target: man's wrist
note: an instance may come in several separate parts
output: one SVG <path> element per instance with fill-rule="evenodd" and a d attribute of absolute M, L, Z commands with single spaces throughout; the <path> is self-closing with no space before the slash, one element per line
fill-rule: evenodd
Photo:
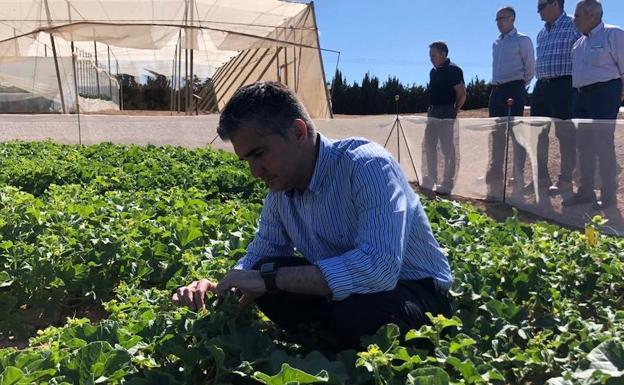
<path fill-rule="evenodd" d="M 279 267 L 276 263 L 272 262 L 268 262 L 270 263 L 265 263 L 261 265 L 260 270 L 260 274 L 265 284 L 266 291 L 269 293 L 273 293 L 278 291 L 277 278 Z"/>

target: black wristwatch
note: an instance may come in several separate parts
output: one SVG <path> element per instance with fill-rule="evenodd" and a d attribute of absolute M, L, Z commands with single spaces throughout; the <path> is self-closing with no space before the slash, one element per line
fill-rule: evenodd
<path fill-rule="evenodd" d="M 276 278 L 279 268 L 278 263 L 271 262 L 269 263 L 265 263 L 260 266 L 260 274 L 263 279 L 265 283 L 266 288 L 268 293 L 274 293 L 278 291 L 276 283 Z"/>

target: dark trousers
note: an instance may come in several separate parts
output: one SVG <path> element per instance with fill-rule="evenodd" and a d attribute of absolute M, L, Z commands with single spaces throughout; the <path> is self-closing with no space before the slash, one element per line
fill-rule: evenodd
<path fill-rule="evenodd" d="M 615 121 L 618 115 L 622 90 L 622 82 L 620 78 L 607 82 L 599 83 L 581 88 L 576 96 L 574 104 L 574 118 L 584 119 L 612 120 L 612 122 L 598 122 L 587 124 L 579 123 L 578 144 L 581 179 L 578 193 L 582 195 L 593 195 L 596 164 L 598 160 L 602 184 L 601 201 L 613 202 L 617 199 L 616 158 L 614 143 Z"/>
<path fill-rule="evenodd" d="M 537 81 L 532 97 L 531 110 L 531 116 L 550 117 L 568 121 L 572 116 L 572 105 L 574 92 L 571 75 L 550 79 L 541 79 Z M 571 182 L 576 162 L 576 130 L 571 122 L 558 122 L 555 126 L 555 133 L 558 138 L 561 156 L 559 180 Z M 550 182 L 550 177 L 548 172 L 549 130 L 545 130 L 538 138 L 538 176 L 541 181 Z"/>
<path fill-rule="evenodd" d="M 428 122 L 425 130 L 423 142 L 423 148 L 424 162 L 426 166 L 424 181 L 425 186 L 437 184 L 438 160 L 437 146 L 439 142 L 444 158 L 444 172 L 443 179 L 441 183 L 450 190 L 454 184 L 456 169 L 456 156 L 454 134 L 454 121 L 450 119 L 456 119 L 455 107 L 451 105 L 436 105 L 429 107 L 428 113 L 428 117 L 440 119 L 449 119 L 448 121 L 432 121 Z"/>
<path fill-rule="evenodd" d="M 435 315 L 442 314 L 450 318 L 452 314 L 452 307 L 447 294 L 438 289 L 432 278 L 415 281 L 399 281 L 394 290 L 369 294 L 354 294 L 341 301 L 332 301 L 322 297 L 284 292 L 268 293 L 257 299 L 256 303 L 262 312 L 277 325 L 286 331 L 297 334 L 308 332 L 311 325 L 317 326 L 322 345 L 334 351 L 360 347 L 360 336 L 375 334 L 380 327 L 389 323 L 398 324 L 403 334 L 409 330 L 430 323 L 425 313 L 430 312 Z M 258 270 L 263 263 L 274 262 L 281 266 L 295 266 L 310 265 L 308 261 L 300 257 L 279 257 L 263 259 L 252 268 Z"/>
<path fill-rule="evenodd" d="M 493 86 L 489 100 L 489 117 L 507 117 L 508 112 L 507 99 L 512 98 L 514 102 L 511 107 L 511 116 L 523 116 L 527 95 L 523 79 L 501 85 Z M 488 169 L 486 176 L 486 182 L 490 191 L 495 191 L 502 188 L 503 184 L 503 171 L 505 156 L 507 123 L 507 119 L 500 119 L 491 134 L 490 159 Z M 514 178 L 517 183 L 523 180 L 523 173 L 526 156 L 526 150 L 517 141 L 510 125 L 510 134 L 512 141 L 514 158 L 513 162 L 514 168 Z"/>

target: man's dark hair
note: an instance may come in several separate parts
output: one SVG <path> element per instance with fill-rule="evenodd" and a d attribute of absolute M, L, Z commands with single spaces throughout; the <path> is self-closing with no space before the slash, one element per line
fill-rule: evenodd
<path fill-rule="evenodd" d="M 429 48 L 437 49 L 439 51 L 443 53 L 447 56 L 448 56 L 448 51 L 449 53 L 448 47 L 446 43 L 442 41 L 435 41 L 429 45 Z"/>
<path fill-rule="evenodd" d="M 309 133 L 314 133 L 314 127 L 311 119 L 305 108 L 293 91 L 281 83 L 273 81 L 261 81 L 239 88 L 229 100 L 221 113 L 217 132 L 221 139 L 225 141 L 230 140 L 244 124 L 253 124 L 261 135 L 267 135 L 276 134 L 285 138 L 295 119 L 301 119 L 307 124 Z"/>
<path fill-rule="evenodd" d="M 511 6 L 505 6 L 501 8 L 500 8 L 498 12 L 505 12 L 509 14 L 511 14 L 515 21 L 516 15 L 515 9 Z"/>

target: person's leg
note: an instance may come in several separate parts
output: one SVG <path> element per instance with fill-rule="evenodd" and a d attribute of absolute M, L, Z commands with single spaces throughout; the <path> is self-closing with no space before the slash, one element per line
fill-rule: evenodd
<path fill-rule="evenodd" d="M 595 133 L 591 123 L 580 123 L 577 132 L 579 160 L 580 180 L 579 187 L 576 193 L 570 197 L 563 200 L 563 207 L 587 203 L 595 201 L 594 185 L 595 161 L 594 139 Z M 574 117 L 580 119 L 587 119 L 591 118 L 591 106 L 589 103 L 590 99 L 586 93 L 581 92 L 576 97 L 574 101 Z"/>
<path fill-rule="evenodd" d="M 439 130 L 439 139 L 442 152 L 444 156 L 444 175 L 441 188 L 443 193 L 450 193 L 454 185 L 456 170 L 456 165 L 457 161 L 456 157 L 455 122 L 456 117 L 454 109 L 451 105 L 444 109 L 443 115 L 445 120 Z"/>
<path fill-rule="evenodd" d="M 614 143 L 615 121 L 619 113 L 620 101 L 619 97 L 622 91 L 622 83 L 619 79 L 618 81 L 613 81 L 601 87 L 592 93 L 592 108 L 594 112 L 594 118 L 604 120 L 604 122 L 596 123 L 595 138 L 595 150 L 597 158 L 599 162 L 600 174 L 602 181 L 601 200 L 603 208 L 615 205 L 617 200 L 617 174 L 616 169 L 617 163 Z"/>
<path fill-rule="evenodd" d="M 609 127 L 599 127 L 595 140 L 595 145 L 597 157 L 599 163 L 600 175 L 602 180 L 601 199 L 601 208 L 607 208 L 617 204 L 617 173 L 616 169 L 617 165 L 614 143 L 615 122 Z"/>
<path fill-rule="evenodd" d="M 399 281 L 394 289 L 390 291 L 370 294 L 352 295 L 342 301 L 332 302 L 330 328 L 327 332 L 335 337 L 336 349 L 359 348 L 361 336 L 375 334 L 380 327 L 389 323 L 397 324 L 401 328 L 402 338 L 409 329 L 417 329 L 421 326 L 430 323 L 426 313 L 430 312 L 435 315 L 440 314 L 450 318 L 452 314 L 452 307 L 450 301 L 445 294 L 436 289 L 432 279 L 426 279 L 417 281 Z"/>
<path fill-rule="evenodd" d="M 551 117 L 551 112 L 549 100 L 550 95 L 548 94 L 549 84 L 538 80 L 534 89 L 531 105 L 531 117 Z M 538 178 L 544 181 L 549 180 L 548 169 L 549 137 L 549 128 L 538 135 L 538 152 L 537 156 L 538 170 Z"/>
<path fill-rule="evenodd" d="M 524 175 L 524 165 L 526 157 L 526 150 L 518 142 L 515 137 L 512 124 L 508 129 L 510 130 L 509 135 L 511 138 L 511 145 L 513 149 L 513 170 L 514 185 L 518 187 L 518 191 L 520 191 L 524 183 L 523 173 Z M 512 85 L 507 99 L 512 98 L 513 102 L 511 109 L 511 117 L 522 117 L 524 114 L 524 110 L 527 100 L 527 92 L 523 82 L 518 82 Z M 512 151 L 512 148 L 507 148 L 507 152 Z M 508 181 L 504 181 L 505 184 Z"/>
<path fill-rule="evenodd" d="M 437 147 L 438 137 L 437 130 L 440 124 L 440 121 L 432 119 L 434 114 L 433 107 L 430 107 L 428 114 L 428 121 L 426 125 L 423 141 L 423 155 L 425 167 L 425 174 L 423 178 L 423 186 L 428 189 L 433 189 L 437 180 L 437 171 L 438 167 L 437 162 Z"/>
<path fill-rule="evenodd" d="M 505 145 L 505 119 L 497 119 L 496 123 L 489 137 L 490 146 L 488 168 L 485 180 L 488 186 L 488 196 L 496 199 L 502 183 Z M 489 100 L 489 117 L 501 117 L 505 116 L 505 106 L 504 101 L 507 95 L 501 87 L 493 87 Z"/>
<path fill-rule="evenodd" d="M 306 329 L 309 325 L 318 324 L 323 324 L 328 321 L 329 307 L 329 302 L 323 297 L 291 293 L 281 291 L 274 293 L 268 293 L 255 300 L 256 304 L 261 311 L 274 323 L 282 329 L 292 333 L 300 333 Z M 253 270 L 259 270 L 262 264 L 270 262 L 276 262 L 280 267 L 289 266 L 298 266 L 311 265 L 308 261 L 301 257 L 274 257 L 270 258 L 265 258 L 252 267 Z"/>
<path fill-rule="evenodd" d="M 555 126 L 555 132 L 559 142 L 561 158 L 560 172 L 557 180 L 566 183 L 571 183 L 574 170 L 576 166 L 577 149 L 576 138 L 576 130 L 573 124 L 569 122 L 558 122 Z M 572 108 L 574 91 L 571 79 L 567 79 L 562 81 L 556 82 L 552 88 L 551 100 L 553 112 L 553 117 L 562 120 L 569 120 L 572 116 Z"/>

